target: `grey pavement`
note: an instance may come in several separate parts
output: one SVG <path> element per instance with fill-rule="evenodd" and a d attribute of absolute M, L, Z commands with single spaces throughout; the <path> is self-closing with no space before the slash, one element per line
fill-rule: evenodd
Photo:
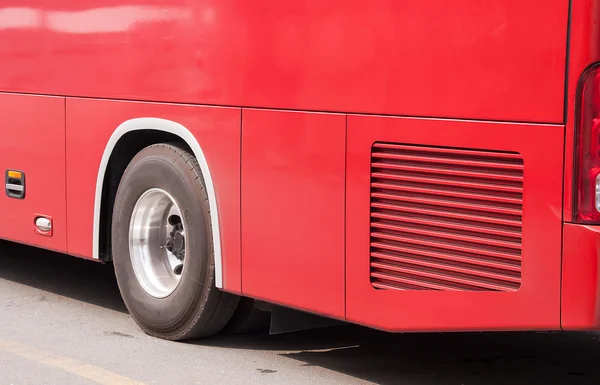
<path fill-rule="evenodd" d="M 505 333 L 389 334 L 354 326 L 345 326 L 273 336 L 266 334 L 216 337 L 191 343 L 173 343 L 149 337 L 140 331 L 128 315 L 120 298 L 111 266 L 83 260 L 0 241 L 0 384 L 187 384 L 363 384 L 367 383 L 424 385 L 443 384 L 600 384 L 600 344 L 597 335 L 589 333 Z"/>

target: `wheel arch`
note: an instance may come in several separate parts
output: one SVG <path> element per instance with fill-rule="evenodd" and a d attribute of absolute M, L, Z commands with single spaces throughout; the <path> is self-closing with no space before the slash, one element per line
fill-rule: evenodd
<path fill-rule="evenodd" d="M 145 117 L 127 120 L 116 128 L 105 146 L 98 170 L 95 192 L 93 226 L 93 259 L 100 259 L 100 252 L 102 228 L 102 212 L 103 204 L 107 204 L 105 190 L 106 177 L 109 170 L 109 163 L 113 156 L 115 150 L 120 142 L 133 133 L 144 131 L 148 131 L 165 134 L 178 139 L 190 149 L 196 158 L 200 166 L 208 197 L 213 233 L 215 277 L 216 287 L 221 288 L 223 279 L 221 240 L 217 205 L 215 189 L 207 160 L 199 143 L 193 134 L 184 126 L 176 122 L 166 119 L 150 117 Z"/>

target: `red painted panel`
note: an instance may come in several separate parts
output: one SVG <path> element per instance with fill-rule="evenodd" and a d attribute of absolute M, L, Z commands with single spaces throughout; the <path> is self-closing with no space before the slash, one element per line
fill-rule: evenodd
<path fill-rule="evenodd" d="M 1 5 L 0 14 L 5 21 L 0 30 L 0 90 L 109 98 L 332 111 L 549 122 L 563 122 L 568 0 L 545 0 L 542 7 L 537 1 L 507 0 L 463 0 L 459 1 L 437 0 L 319 0 L 297 1 L 263 0 L 250 1 L 228 0 L 137 0 L 133 3 L 122 0 L 65 0 L 58 2 L 43 0 L 20 0 L 17 5 Z"/>
<path fill-rule="evenodd" d="M 600 329 L 600 227 L 565 224 L 563 232 L 563 257 L 562 280 L 562 302 L 561 323 L 564 330 L 595 330 Z"/>
<path fill-rule="evenodd" d="M 346 258 L 346 308 L 348 320 L 377 328 L 393 331 L 480 330 L 487 329 L 554 329 L 560 327 L 560 263 L 562 196 L 562 163 L 563 127 L 550 125 L 529 125 L 445 120 L 348 116 Z M 522 283 L 518 290 L 510 292 L 399 290 L 376 290 L 369 280 L 370 214 L 370 176 L 372 144 L 376 142 L 385 142 L 520 153 L 524 163 L 523 180 L 522 259 Z"/>
<path fill-rule="evenodd" d="M 301 113 L 243 109 L 242 122 L 242 288 L 245 295 L 338 318 L 344 318 L 344 180 L 345 158 L 345 115 Z"/>
<path fill-rule="evenodd" d="M 66 251 L 67 234 L 65 192 L 65 98 L 6 94 L 0 94 L 0 114 L 2 121 L 0 144 L 0 176 L 2 183 L 0 193 L 0 237 L 7 239 L 62 252 Z M 7 168 L 19 170 L 25 172 L 26 195 L 24 201 L 7 197 L 4 183 L 5 173 Z M 53 237 L 46 237 L 34 233 L 34 218 L 37 214 L 51 216 L 53 220 Z"/>
<path fill-rule="evenodd" d="M 240 264 L 240 127 L 241 109 L 150 103 L 142 103 L 68 98 L 67 103 L 67 171 L 68 175 L 67 190 L 69 222 L 69 238 L 68 249 L 71 254 L 87 257 L 92 256 L 92 239 L 93 213 L 97 172 L 106 145 L 114 130 L 122 123 L 133 118 L 152 117 L 167 119 L 183 125 L 194 134 L 203 151 L 210 169 L 215 189 L 219 214 L 223 258 L 224 280 L 224 288 L 229 291 L 239 292 L 241 283 Z"/>
<path fill-rule="evenodd" d="M 573 0 L 571 6 L 570 41 L 570 45 L 568 58 L 569 62 L 567 82 L 567 108 L 565 142 L 564 181 L 564 219 L 567 223 L 572 220 L 573 200 L 573 176 L 575 124 L 575 101 L 580 77 L 586 68 L 593 63 L 600 61 L 600 0 L 583 1 L 579 0 Z"/>

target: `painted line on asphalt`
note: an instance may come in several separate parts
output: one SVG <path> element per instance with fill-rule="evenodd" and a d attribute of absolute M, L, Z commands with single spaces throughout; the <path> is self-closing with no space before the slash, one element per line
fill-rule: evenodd
<path fill-rule="evenodd" d="M 142 385 L 144 384 L 120 375 L 99 367 L 66 357 L 58 355 L 54 353 L 34 348 L 27 345 L 8 340 L 0 339 L 0 350 L 26 359 L 41 364 L 47 365 L 78 376 L 104 385 Z"/>

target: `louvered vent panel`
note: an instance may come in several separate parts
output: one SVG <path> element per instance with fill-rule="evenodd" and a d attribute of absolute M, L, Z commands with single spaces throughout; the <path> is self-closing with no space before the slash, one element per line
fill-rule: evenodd
<path fill-rule="evenodd" d="M 394 290 L 493 291 L 515 291 L 521 286 L 522 204 L 523 192 L 523 160 L 519 154 L 394 144 L 376 143 L 372 151 L 371 188 L 371 230 L 370 271 L 372 284 L 376 289 Z"/>

